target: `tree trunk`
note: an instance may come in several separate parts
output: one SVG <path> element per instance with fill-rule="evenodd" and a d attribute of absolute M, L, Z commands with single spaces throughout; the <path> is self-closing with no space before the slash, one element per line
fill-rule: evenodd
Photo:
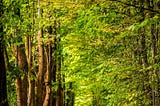
<path fill-rule="evenodd" d="M 50 106 L 51 102 L 52 98 L 51 100 L 51 75 L 52 77 L 51 73 L 52 75 L 51 70 L 51 57 L 52 59 L 51 54 L 52 56 L 51 49 L 51 41 L 48 46 L 48 48 L 45 53 L 46 53 L 47 63 L 47 70 L 46 74 L 45 83 L 46 93 L 44 101 L 43 106 Z"/>
<path fill-rule="evenodd" d="M 53 51 L 54 55 L 53 54 L 53 58 L 52 62 L 53 60 L 52 69 L 52 73 L 53 79 L 52 79 L 55 84 L 56 82 L 56 68 L 57 70 L 56 61 L 57 53 L 55 52 L 57 52 L 56 48 L 57 50 L 56 45 L 56 38 L 54 34 L 53 50 L 55 51 Z M 55 106 L 56 106 L 56 91 L 52 91 L 52 92 L 54 96 L 52 98 L 52 105 Z"/>
<path fill-rule="evenodd" d="M 44 52 L 42 42 L 42 37 L 41 39 L 42 35 L 42 31 L 40 30 L 38 33 L 38 40 L 39 54 L 39 68 L 38 72 L 37 87 L 37 106 L 42 106 L 43 104 L 43 91 L 44 77 Z"/>
<path fill-rule="evenodd" d="M 154 65 L 158 62 L 156 61 L 157 51 L 157 41 L 156 37 L 158 33 L 157 32 L 157 24 L 152 24 L 151 27 L 151 48 L 152 62 L 152 80 L 153 84 L 152 89 L 152 100 L 153 106 L 159 106 L 159 99 L 158 84 L 159 79 L 158 72 L 158 71 L 155 67 L 154 69 Z M 152 7 L 151 7 L 154 11 L 157 7 L 157 3 L 156 3 L 152 0 L 151 1 L 151 3 Z M 155 14 L 153 13 L 151 13 L 151 18 L 154 17 Z"/>
<path fill-rule="evenodd" d="M 25 47 L 23 43 L 22 46 L 21 44 L 18 48 L 17 46 L 17 55 L 18 53 L 17 57 L 18 55 L 17 59 L 19 70 L 19 71 L 21 75 L 19 76 L 18 77 L 16 80 L 17 96 L 17 102 L 18 106 L 27 106 L 27 90 L 28 86 L 27 77 L 28 67 L 27 58 L 25 52 Z"/>
<path fill-rule="evenodd" d="M 149 70 L 148 70 L 145 69 L 149 66 L 147 52 L 146 37 L 145 29 L 143 26 L 139 31 L 140 35 L 141 49 L 140 47 L 141 61 L 142 69 L 147 70 L 145 71 L 143 73 L 143 82 L 142 80 L 143 84 L 144 96 L 149 100 L 151 100 L 151 89 L 149 83 L 148 85 L 149 81 Z M 140 7 L 141 18 L 140 22 L 143 22 L 145 19 L 144 9 L 143 8 L 145 4 L 145 1 L 143 0 L 141 2 L 140 0 L 140 5 L 141 9 Z"/>
<path fill-rule="evenodd" d="M 26 47 L 27 48 L 26 51 L 28 63 L 28 85 L 29 83 L 28 87 L 29 85 L 28 92 L 28 98 L 27 105 L 30 106 L 35 106 L 35 98 L 34 100 L 35 96 L 35 89 L 34 91 L 35 85 L 35 81 L 33 77 L 32 79 L 33 75 L 33 69 L 31 68 L 32 62 L 31 64 L 32 58 L 32 51 L 31 40 L 31 36 L 27 36 L 26 40 L 27 38 L 26 42 L 27 40 Z"/>
<path fill-rule="evenodd" d="M 21 75 L 17 76 L 16 82 L 17 98 L 17 105 L 20 106 L 27 106 L 27 93 L 28 83 L 27 78 L 28 68 L 28 64 L 26 55 L 25 50 L 25 44 L 22 44 L 16 47 L 16 62 L 17 62 L 16 64 L 18 65 L 20 74 Z M 16 15 L 19 17 L 20 22 L 21 22 L 20 11 L 20 5 L 18 8 L 14 8 L 15 14 Z M 22 42 L 22 38 L 23 39 L 20 35 L 16 35 L 15 33 L 15 38 L 19 41 L 17 42 Z M 17 26 L 16 25 L 17 29 L 16 32 L 20 32 L 20 30 L 18 29 L 21 29 Z"/>
<path fill-rule="evenodd" d="M 67 91 L 67 101 L 66 106 L 74 106 L 74 97 L 73 86 L 73 82 L 70 82 L 69 85 L 69 89 Z"/>
<path fill-rule="evenodd" d="M 0 106 L 8 106 L 7 94 L 6 79 L 6 71 L 4 57 L 4 40 L 3 29 L 3 25 L 1 20 L 0 23 Z M 3 13 L 3 5 L 2 0 L 0 0 L 0 19 L 2 17 Z"/>
<path fill-rule="evenodd" d="M 35 79 L 31 77 L 35 76 L 34 73 L 34 69 L 32 69 L 32 62 L 33 58 L 32 53 L 32 42 L 31 44 L 32 39 L 31 35 L 28 35 L 27 38 L 27 51 L 28 65 L 28 81 L 29 85 L 28 92 L 28 106 L 35 106 Z M 34 31 L 34 25 L 35 23 L 34 20 L 35 22 L 34 17 L 34 13 L 35 15 L 34 10 L 35 9 L 34 5 L 35 7 L 34 2 L 33 0 L 32 9 L 32 13 L 33 17 L 32 22 L 33 23 L 31 27 L 30 26 L 31 30 L 29 31 Z M 30 4 L 29 0 L 28 1 L 28 6 Z M 30 11 L 30 8 L 29 9 Z"/>
<path fill-rule="evenodd" d="M 62 52 L 60 43 L 61 39 L 60 37 L 58 38 L 59 37 L 56 38 L 57 40 L 56 44 L 57 42 L 57 68 L 56 66 L 57 70 L 56 68 L 57 76 L 58 88 L 56 94 L 56 106 L 63 106 L 64 104 L 64 92 L 62 82 L 62 76 L 63 78 L 61 71 L 62 66 L 61 68 L 62 64 L 62 57 L 61 52 Z"/>
<path fill-rule="evenodd" d="M 61 82 L 57 82 L 59 83 L 58 88 L 56 94 L 56 106 L 63 106 L 63 90 Z"/>
<path fill-rule="evenodd" d="M 36 96 L 37 94 L 36 102 L 36 106 L 42 106 L 43 104 L 43 95 L 44 91 L 43 93 L 44 83 L 44 51 L 42 38 L 43 36 L 42 29 L 40 28 L 40 24 L 41 24 L 39 21 L 39 29 L 37 38 L 38 40 L 38 44 L 39 56 L 39 60 L 38 64 L 39 66 L 38 71 L 37 86 L 37 91 Z M 40 0 L 38 0 L 38 18 L 41 18 L 41 13 L 40 4 Z"/>
<path fill-rule="evenodd" d="M 51 51 L 52 53 L 53 51 L 52 65 L 51 69 L 52 73 L 52 77 L 54 77 L 52 79 L 55 84 L 56 82 L 56 80 L 57 76 L 56 78 L 57 68 L 57 38 L 56 34 L 57 36 L 56 29 L 56 23 L 55 21 L 53 28 L 53 35 L 54 39 L 53 44 Z M 53 95 L 52 100 L 52 106 L 56 106 L 56 91 L 52 91 Z"/>

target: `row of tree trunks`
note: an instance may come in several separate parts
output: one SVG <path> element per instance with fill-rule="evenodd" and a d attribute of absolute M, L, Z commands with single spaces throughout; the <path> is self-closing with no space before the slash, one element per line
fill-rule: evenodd
<path fill-rule="evenodd" d="M 38 71 L 37 88 L 37 106 L 51 106 L 52 104 L 53 103 L 53 106 L 63 106 L 63 92 L 61 84 L 61 76 L 58 76 L 60 75 L 61 65 L 61 55 L 60 55 L 56 53 L 60 53 L 57 50 L 57 45 L 59 41 L 57 42 L 56 30 L 57 24 L 56 22 L 53 29 L 52 30 L 52 26 L 49 28 L 50 32 L 48 32 L 51 36 L 54 33 L 54 41 L 50 40 L 51 39 L 50 37 L 47 45 L 44 49 L 44 45 L 42 39 L 43 39 L 43 35 L 42 30 L 39 25 L 39 30 L 37 38 L 38 38 L 38 42 L 39 58 L 39 67 Z M 52 80 L 56 82 L 57 81 L 58 81 L 58 89 L 56 93 L 54 93 L 55 98 L 52 99 L 52 95 L 51 97 L 52 91 Z M 40 7 L 42 1 L 38 0 L 38 18 L 41 18 L 41 11 L 42 11 Z M 56 80 L 56 73 L 57 75 L 57 77 L 58 80 Z M 54 28 L 54 32 L 52 33 L 52 31 Z M 52 54 L 52 53 L 54 53 L 53 57 Z M 57 74 L 57 72 L 60 73 L 58 74 Z M 41 24 L 40 22 L 39 24 Z M 58 47 L 60 47 L 59 45 Z M 39 93 L 40 92 L 42 93 Z M 54 104 L 53 102 L 54 101 Z"/>
<path fill-rule="evenodd" d="M 26 36 L 25 44 L 24 41 L 24 36 L 21 36 L 20 26 L 14 25 L 18 28 L 12 33 L 16 40 L 17 38 L 20 45 L 15 45 L 15 53 L 16 61 L 15 66 L 18 67 L 19 76 L 18 74 L 16 80 L 17 104 L 19 106 L 63 106 L 64 104 L 64 92 L 62 84 L 61 67 L 61 62 L 62 60 L 61 55 L 61 51 L 56 50 L 61 46 L 57 46 L 58 42 L 60 42 L 60 37 L 58 41 L 57 42 L 56 29 L 57 25 L 55 22 L 54 31 L 54 32 L 51 31 L 50 35 L 54 35 L 53 38 L 54 38 L 53 42 L 49 40 L 49 43 L 45 49 L 42 38 L 43 40 L 43 30 L 42 30 L 39 25 L 39 30 L 37 35 L 38 45 L 38 72 L 34 71 L 32 65 L 33 56 L 32 51 L 32 37 L 29 35 Z M 0 23 L 0 68 L 2 72 L 1 71 L 0 78 L 0 106 L 8 106 L 7 96 L 6 89 L 6 73 L 4 57 L 4 43 L 3 26 L 1 21 Z M 21 25 L 21 21 L 20 6 L 18 6 L 14 11 L 14 15 L 18 16 Z M 52 81 L 54 82 L 58 81 L 58 88 L 56 91 L 52 91 Z M 38 18 L 41 18 L 41 15 L 40 0 L 38 0 Z M 3 13 L 2 2 L 2 0 L 0 0 L 0 11 L 1 9 L 0 16 L 2 17 Z M 35 85 L 35 79 L 31 77 L 34 76 L 33 73 L 37 73 L 37 80 Z M 29 6 L 29 0 L 27 2 Z M 34 2 L 33 4 L 33 10 L 34 8 Z M 53 30 L 52 28 L 49 30 Z M 50 95 L 55 94 L 52 96 Z"/>
<path fill-rule="evenodd" d="M 50 39 L 54 39 L 48 41 L 47 46 L 44 46 L 43 39 L 43 31 L 41 27 L 40 28 L 41 24 L 39 21 L 39 24 L 38 33 L 36 37 L 38 42 L 38 57 L 34 58 L 38 60 L 37 65 L 38 63 L 38 68 L 33 68 L 32 64 L 34 54 L 32 54 L 32 43 L 32 39 L 31 35 L 28 34 L 29 30 L 27 33 L 26 40 L 24 40 L 24 36 L 20 36 L 20 35 L 19 25 L 14 33 L 14 37 L 19 40 L 17 41 L 21 44 L 20 45 L 15 47 L 16 66 L 19 68 L 19 73 L 20 73 L 17 77 L 16 81 L 17 101 L 17 105 L 20 106 L 64 106 L 64 89 L 62 85 L 61 64 L 62 60 L 59 42 L 60 42 L 60 37 L 57 41 L 57 35 L 56 31 L 57 25 L 56 20 L 55 23 L 54 28 L 50 27 L 50 32 L 47 32 L 51 35 L 53 35 Z M 38 19 L 41 19 L 42 15 L 41 2 L 40 0 L 37 0 L 38 6 Z M 19 18 L 20 22 L 21 22 L 20 6 L 14 11 L 16 11 L 15 16 L 16 14 Z M 52 82 L 56 83 L 57 81 L 58 83 L 58 89 L 54 91 L 54 89 L 52 92 Z M 37 79 L 33 78 L 34 74 L 35 72 L 37 75 Z M 27 1 L 28 5 L 29 5 L 29 0 Z M 33 4 L 33 10 L 34 8 L 34 2 Z M 26 41 L 25 43 L 21 41 Z M 33 27 L 32 31 L 35 28 Z"/>

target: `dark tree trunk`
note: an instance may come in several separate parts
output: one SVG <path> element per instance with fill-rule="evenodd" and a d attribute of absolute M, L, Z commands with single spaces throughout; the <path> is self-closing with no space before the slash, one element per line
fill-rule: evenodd
<path fill-rule="evenodd" d="M 57 71 L 56 73 L 57 66 L 56 62 L 57 64 L 57 43 L 56 34 L 57 36 L 56 29 L 56 21 L 53 27 L 53 34 L 54 38 L 53 45 L 51 51 L 52 53 L 53 51 L 53 56 L 52 61 L 53 65 L 52 63 L 52 71 L 51 69 L 52 73 L 52 77 L 54 77 L 52 79 L 55 84 L 56 80 L 56 75 Z M 56 106 L 56 91 L 52 91 L 53 96 L 52 99 L 52 106 Z"/>
<path fill-rule="evenodd" d="M 62 56 L 61 52 L 62 54 L 62 49 L 60 44 L 61 40 L 61 38 L 59 37 L 56 38 L 57 40 L 56 44 L 57 42 L 57 68 L 56 66 L 57 70 L 56 68 L 57 76 L 58 88 L 56 94 L 56 106 L 64 106 L 64 90 L 62 82 L 63 81 L 62 78 L 63 80 L 62 76 L 63 78 L 62 74 L 61 69 L 62 71 Z"/>
<path fill-rule="evenodd" d="M 141 44 L 140 42 L 141 46 L 140 51 L 141 57 L 141 61 L 142 69 L 146 69 L 149 65 L 147 51 L 148 51 L 147 44 L 146 32 L 145 27 L 142 27 L 142 29 L 141 27 L 139 31 L 140 35 L 140 40 Z M 151 100 L 151 88 L 149 84 L 148 85 L 149 79 L 149 70 L 147 70 L 143 72 L 143 78 L 142 83 L 143 81 L 143 86 L 144 96 L 149 100 Z M 143 22 L 145 19 L 145 15 L 144 11 L 145 12 L 143 8 L 145 5 L 145 0 L 141 0 L 143 1 L 140 1 L 140 8 L 141 18 L 140 22 Z"/>
<path fill-rule="evenodd" d="M 69 85 L 69 90 L 67 92 L 67 98 L 68 96 L 66 106 L 74 106 L 74 97 L 73 86 L 73 82 L 70 82 Z"/>
<path fill-rule="evenodd" d="M 2 35 L 3 29 L 1 24 L 0 27 L 0 106 L 8 106 L 7 97 L 6 82 L 6 72 L 4 60 L 4 45 L 3 42 L 4 44 L 3 39 L 3 33 Z"/>
<path fill-rule="evenodd" d="M 3 25 L 1 20 L 0 23 L 0 106 L 8 106 L 7 94 L 6 79 L 6 71 L 4 57 L 4 40 L 3 29 Z M 3 5 L 2 0 L 0 0 L 0 19 L 2 17 L 3 13 Z"/>
<path fill-rule="evenodd" d="M 158 32 L 157 27 L 157 22 L 156 24 L 152 24 L 151 27 L 151 48 L 152 62 L 152 80 L 153 84 L 152 89 L 152 100 L 153 106 L 159 106 L 159 101 L 160 103 L 159 99 L 158 84 L 159 80 L 158 71 L 154 66 L 156 63 L 157 65 L 156 55 L 157 57 L 157 41 L 156 36 L 158 36 L 157 33 L 158 35 L 157 30 Z M 156 10 L 157 8 L 157 3 L 152 0 L 151 0 L 151 4 L 150 5 L 152 6 L 151 9 Z M 155 16 L 155 13 L 151 13 L 151 18 Z"/>
<path fill-rule="evenodd" d="M 61 82 L 57 82 L 59 83 L 58 88 L 56 94 L 56 106 L 63 106 L 63 90 Z"/>

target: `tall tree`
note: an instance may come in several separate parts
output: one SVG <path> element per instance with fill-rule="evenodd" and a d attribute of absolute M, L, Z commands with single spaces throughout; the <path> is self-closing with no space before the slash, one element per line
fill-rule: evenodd
<path fill-rule="evenodd" d="M 37 95 L 36 101 L 36 105 L 38 106 L 42 106 L 43 104 L 43 98 L 44 90 L 43 92 L 44 84 L 44 75 L 45 71 L 44 64 L 44 57 L 45 59 L 44 53 L 44 49 L 43 44 L 44 46 L 43 42 L 42 37 L 43 39 L 43 31 L 41 27 L 41 23 L 42 24 L 39 20 L 38 33 L 37 37 L 38 41 L 38 51 L 39 49 L 38 54 L 39 52 L 38 56 L 39 54 L 38 69 L 37 84 L 37 91 L 36 95 Z M 38 0 L 38 18 L 41 19 L 42 15 L 41 17 L 42 13 L 41 4 L 41 0 Z"/>
<path fill-rule="evenodd" d="M 26 55 L 25 50 L 25 45 L 23 41 L 23 36 L 19 35 L 21 34 L 21 26 L 16 25 L 15 25 L 16 27 L 14 35 L 15 39 L 17 39 L 17 43 L 21 44 L 20 45 L 16 45 L 15 51 L 16 57 L 16 63 L 19 69 L 18 72 L 19 70 L 20 75 L 17 76 L 16 82 L 17 98 L 17 105 L 20 106 L 27 106 L 27 95 L 28 83 L 27 78 L 28 68 L 28 64 Z M 21 25 L 22 22 L 20 10 L 21 10 L 21 6 L 20 2 L 17 2 L 14 4 L 18 7 L 14 7 L 14 11 L 15 17 L 18 17 L 17 24 L 20 24 Z"/>

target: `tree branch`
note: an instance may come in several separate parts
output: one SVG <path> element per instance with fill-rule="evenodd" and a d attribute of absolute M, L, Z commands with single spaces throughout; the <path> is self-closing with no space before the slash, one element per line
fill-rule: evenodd
<path fill-rule="evenodd" d="M 148 8 L 142 7 L 128 3 L 124 2 L 120 0 L 111 0 L 109 1 L 117 2 L 121 3 L 125 5 L 130 6 L 137 8 L 139 8 L 150 11 L 156 13 L 160 14 L 160 11 L 151 9 L 152 8 Z"/>

